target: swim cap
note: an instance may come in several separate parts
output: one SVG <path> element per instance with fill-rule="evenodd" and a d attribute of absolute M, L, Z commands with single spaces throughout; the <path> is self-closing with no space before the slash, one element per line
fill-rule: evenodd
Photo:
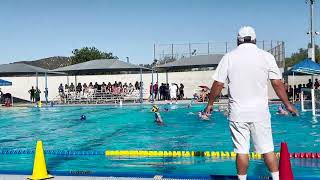
<path fill-rule="evenodd" d="M 85 115 L 81 115 L 80 118 L 80 120 L 86 120 L 86 116 Z"/>
<path fill-rule="evenodd" d="M 153 105 L 151 111 L 154 112 L 158 112 L 159 111 L 159 107 L 155 105 Z"/>

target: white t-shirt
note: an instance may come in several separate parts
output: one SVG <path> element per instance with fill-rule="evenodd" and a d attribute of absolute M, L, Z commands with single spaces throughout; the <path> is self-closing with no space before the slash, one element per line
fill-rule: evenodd
<path fill-rule="evenodd" d="M 171 98 L 176 98 L 177 88 L 177 86 L 175 85 L 170 85 L 169 90 L 170 88 L 170 94 Z"/>
<path fill-rule="evenodd" d="M 273 55 L 265 51 L 258 48 L 255 44 L 246 43 L 241 45 L 223 57 L 218 66 L 213 77 L 214 80 L 220 82 L 228 84 L 229 98 L 229 106 L 230 110 L 229 115 L 229 120 L 237 122 L 251 122 L 262 121 L 270 119 L 270 115 L 268 103 L 268 79 L 282 79 L 282 76 Z"/>

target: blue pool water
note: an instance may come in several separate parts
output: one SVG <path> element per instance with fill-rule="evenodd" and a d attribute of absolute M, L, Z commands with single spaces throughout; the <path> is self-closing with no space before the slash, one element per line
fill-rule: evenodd
<path fill-rule="evenodd" d="M 165 122 L 164 126 L 156 125 L 153 121 L 155 116 L 150 111 L 151 106 L 146 105 L 128 106 L 119 107 L 115 106 L 99 106 L 32 108 L 0 108 L 0 149 L 34 149 L 37 139 L 43 140 L 45 150 L 103 151 L 107 150 L 155 150 L 222 151 L 232 151 L 232 145 L 228 128 L 228 122 L 221 112 L 215 112 L 211 121 L 201 121 L 197 116 L 197 112 L 203 109 L 203 105 L 195 105 L 189 109 L 182 105 L 164 105 L 159 108 L 169 107 L 170 111 L 161 113 Z M 227 159 L 198 157 L 192 158 L 151 158 L 139 157 L 135 158 L 129 157 L 81 156 L 68 156 L 46 155 L 48 170 L 74 171 L 81 170 L 103 172 L 139 172 L 173 174 L 201 174 L 234 175 L 235 171 L 234 159 Z M 278 116 L 275 114 L 277 106 L 272 104 L 271 108 L 273 133 L 276 151 L 279 151 L 280 142 L 287 141 L 290 152 L 320 152 L 320 119 L 313 118 L 309 112 L 303 113 L 299 118 Z M 33 163 L 33 154 L 24 154 L 18 155 L 0 155 L 0 170 L 31 170 Z M 291 160 L 295 176 L 313 176 L 320 177 L 320 160 L 312 159 Z M 249 175 L 269 175 L 262 160 L 252 160 L 250 164 Z M 88 118 L 84 121 L 78 120 L 83 113 Z"/>

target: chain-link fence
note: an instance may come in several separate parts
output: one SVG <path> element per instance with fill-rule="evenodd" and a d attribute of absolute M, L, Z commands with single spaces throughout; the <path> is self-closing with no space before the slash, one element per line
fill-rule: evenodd
<path fill-rule="evenodd" d="M 173 44 L 154 44 L 154 59 L 158 60 L 161 63 L 167 63 L 174 60 L 179 60 L 183 58 L 187 58 L 189 57 L 201 55 L 220 54 L 224 54 L 230 51 L 236 47 L 236 42 L 210 42 L 206 43 L 195 43 Z M 260 48 L 265 50 L 271 53 L 275 56 L 277 63 L 279 67 L 285 67 L 285 46 L 283 41 L 258 41 L 257 44 Z"/>

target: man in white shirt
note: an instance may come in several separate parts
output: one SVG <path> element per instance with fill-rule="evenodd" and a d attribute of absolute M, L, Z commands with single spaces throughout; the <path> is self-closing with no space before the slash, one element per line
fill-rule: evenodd
<path fill-rule="evenodd" d="M 172 83 L 169 88 L 170 92 L 170 96 L 171 102 L 172 104 L 172 101 L 174 98 L 177 104 L 177 86 L 173 83 Z"/>
<path fill-rule="evenodd" d="M 270 80 L 273 87 L 278 96 L 284 104 L 287 110 L 294 115 L 298 115 L 297 111 L 289 101 L 283 83 L 281 82 L 282 76 L 276 63 L 275 59 L 272 54 L 260 49 L 256 45 L 256 35 L 253 28 L 247 26 L 240 29 L 238 36 L 238 47 L 223 57 L 218 66 L 213 77 L 213 83 L 208 104 L 205 110 L 205 114 L 209 114 L 215 98 L 218 97 L 225 83 L 228 83 L 229 97 L 229 124 L 235 153 L 237 154 L 236 158 L 237 170 L 239 180 L 245 180 L 247 176 L 247 170 L 249 162 L 248 154 L 250 149 L 250 136 L 252 137 L 252 141 L 256 152 L 263 155 L 265 163 L 268 167 L 274 180 L 278 180 L 279 178 L 277 159 L 274 153 L 274 148 L 272 134 L 269 108 L 268 103 L 268 80 Z"/>

